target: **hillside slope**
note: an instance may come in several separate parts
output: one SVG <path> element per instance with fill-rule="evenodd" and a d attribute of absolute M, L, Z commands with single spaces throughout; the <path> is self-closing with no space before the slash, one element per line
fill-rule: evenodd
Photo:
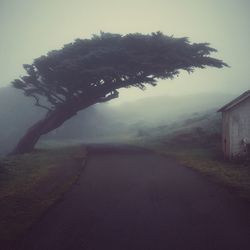
<path fill-rule="evenodd" d="M 80 142 L 93 142 L 118 141 L 126 140 L 151 129 L 161 126 L 160 130 L 168 131 L 172 123 L 195 118 L 199 113 L 222 105 L 232 98 L 231 96 L 219 94 L 202 94 L 198 95 L 176 97 L 164 96 L 141 99 L 137 101 L 115 106 L 110 104 L 98 104 L 80 112 L 78 115 L 67 121 L 59 128 L 52 132 L 42 138 L 43 141 L 49 140 L 60 141 L 65 140 L 67 144 L 69 140 Z M 6 153 L 12 149 L 19 139 L 31 125 L 41 118 L 44 114 L 44 110 L 34 106 L 32 98 L 27 98 L 19 91 L 10 87 L 0 88 L 0 155 Z"/>

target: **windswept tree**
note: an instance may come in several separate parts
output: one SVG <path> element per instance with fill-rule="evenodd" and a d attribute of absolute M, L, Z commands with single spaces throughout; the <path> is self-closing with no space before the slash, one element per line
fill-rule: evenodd
<path fill-rule="evenodd" d="M 100 32 L 100 35 L 95 35 L 90 39 L 77 39 L 72 43 L 65 45 L 62 49 L 49 52 L 46 56 L 42 56 L 34 60 L 32 64 L 23 66 L 27 73 L 19 79 L 12 81 L 13 87 L 23 90 L 25 95 L 34 98 L 35 105 L 39 107 L 47 110 L 45 117 L 29 128 L 12 152 L 12 154 L 19 154 L 31 152 L 41 136 L 57 128 L 80 111 L 94 104 L 108 101 L 118 97 L 118 90 L 122 88 L 137 87 L 144 90 L 147 85 L 155 86 L 158 79 L 172 79 L 179 74 L 181 70 L 189 72 L 193 72 L 195 68 L 204 68 L 208 66 L 212 67 L 221 68 L 227 65 L 222 61 L 218 59 L 210 57 L 211 52 L 216 52 L 216 49 L 210 47 L 208 43 L 190 43 L 187 38 L 176 38 L 164 35 L 160 32 L 144 35 L 139 33 L 124 35 L 105 33 Z"/>

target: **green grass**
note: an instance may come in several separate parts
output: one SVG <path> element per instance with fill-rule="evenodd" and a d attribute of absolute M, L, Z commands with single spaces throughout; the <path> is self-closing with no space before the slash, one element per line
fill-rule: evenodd
<path fill-rule="evenodd" d="M 0 160 L 0 241 L 10 241 L 14 240 L 23 234 L 34 222 L 40 218 L 42 214 L 62 196 L 77 179 L 83 167 L 82 162 L 87 154 L 84 147 L 76 147 L 55 149 L 43 149 L 37 150 L 30 154 L 6 157 Z"/>
<path fill-rule="evenodd" d="M 207 148 L 202 146 L 192 145 L 192 142 L 188 145 L 169 144 L 158 141 L 143 142 L 144 147 L 148 147 L 161 154 L 171 156 L 177 159 L 182 164 L 195 170 L 208 177 L 212 180 L 225 186 L 238 195 L 246 200 L 250 201 L 250 168 L 249 164 L 242 164 L 225 161 L 223 159 L 220 155 L 220 150 L 215 147 Z"/>

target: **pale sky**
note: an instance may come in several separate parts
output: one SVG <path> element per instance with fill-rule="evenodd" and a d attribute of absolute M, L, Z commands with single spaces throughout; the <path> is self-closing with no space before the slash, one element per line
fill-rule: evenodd
<path fill-rule="evenodd" d="M 239 94 L 244 91 L 250 89 L 250 69 L 249 65 L 250 49 L 250 0 L 129 0 L 52 0 L 0 0 L 0 66 L 1 70 L 0 79 L 0 86 L 6 86 L 14 79 L 23 73 L 22 64 L 31 63 L 33 59 L 45 54 L 50 50 L 57 49 L 77 38 L 88 38 L 101 31 L 124 34 L 136 32 L 145 33 L 160 31 L 167 35 L 172 35 L 176 37 L 189 37 L 191 42 L 208 42 L 220 52 L 213 55 L 224 60 L 232 68 L 198 70 L 190 75 L 184 72 L 180 77 L 174 80 L 167 80 L 160 82 L 159 87 L 151 88 L 144 92 L 134 89 L 122 91 L 119 100 L 113 103 L 119 103 L 148 96 L 154 96 L 166 94 L 173 95 L 184 95 L 205 92 L 215 92 Z"/>

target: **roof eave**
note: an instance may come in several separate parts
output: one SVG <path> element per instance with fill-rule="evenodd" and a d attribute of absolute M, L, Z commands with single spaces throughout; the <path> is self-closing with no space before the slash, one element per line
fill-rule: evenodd
<path fill-rule="evenodd" d="M 234 107 L 243 101 L 250 97 L 250 90 L 249 90 L 245 92 L 244 93 L 228 103 L 218 110 L 217 112 L 224 112 Z"/>

